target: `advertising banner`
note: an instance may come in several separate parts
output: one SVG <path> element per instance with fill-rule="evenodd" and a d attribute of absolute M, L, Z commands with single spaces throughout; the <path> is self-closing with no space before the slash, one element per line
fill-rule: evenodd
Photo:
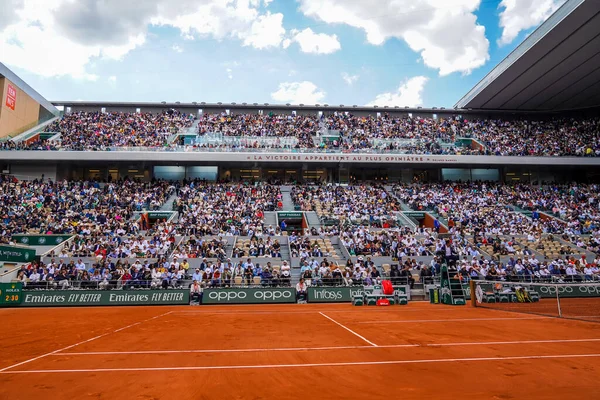
<path fill-rule="evenodd" d="M 36 254 L 35 249 L 13 246 L 0 246 L 0 261 L 9 262 L 29 262 L 34 261 Z"/>
<path fill-rule="evenodd" d="M 296 303 L 296 293 L 295 288 L 226 288 L 220 289 L 214 288 L 204 289 L 202 304 L 257 304 L 280 303 Z"/>
<path fill-rule="evenodd" d="M 17 92 L 15 88 L 15 87 L 10 84 L 7 85 L 7 90 L 6 101 L 5 103 L 7 107 L 14 111 L 16 106 L 16 100 Z"/>
<path fill-rule="evenodd" d="M 351 302 L 354 295 L 363 295 L 365 291 L 365 287 L 309 287 L 307 291 L 308 298 L 308 302 L 318 303 L 333 302 Z M 409 289 L 405 286 L 394 286 L 394 290 L 396 295 L 409 297 Z"/>
<path fill-rule="evenodd" d="M 19 305 L 22 300 L 22 282 L 14 282 L 12 283 L 0 283 L 0 307 L 4 306 Z"/>
<path fill-rule="evenodd" d="M 24 291 L 21 296 L 22 300 L 20 305 L 24 307 L 62 306 L 127 305 L 168 305 L 189 304 L 189 290 L 134 291 L 116 290 L 109 290 L 105 291 L 97 290 L 45 290 L 41 291 Z"/>
<path fill-rule="evenodd" d="M 525 283 L 510 282 L 512 287 L 521 286 L 529 291 L 537 292 L 541 298 L 557 298 L 557 289 L 559 298 L 571 298 L 594 297 L 600 297 L 600 286 L 596 285 L 588 285 L 584 284 L 578 285 L 574 284 L 552 285 L 529 285 Z M 490 293 L 495 291 L 492 284 L 486 284 L 480 284 L 484 292 Z M 463 284 L 466 299 L 470 299 L 471 295 L 470 290 L 470 286 L 467 284 Z M 497 283 L 502 285 L 502 281 Z"/>
<path fill-rule="evenodd" d="M 59 244 L 69 239 L 73 235 L 13 235 L 12 237 L 17 243 L 25 245 L 34 246 L 54 246 Z"/>

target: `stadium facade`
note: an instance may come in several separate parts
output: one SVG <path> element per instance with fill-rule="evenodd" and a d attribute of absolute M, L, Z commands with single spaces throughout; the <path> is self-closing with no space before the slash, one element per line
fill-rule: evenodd
<path fill-rule="evenodd" d="M 159 113 L 174 110 L 197 116 L 205 113 L 231 115 L 241 114 L 328 115 L 335 113 L 350 113 L 356 116 L 387 114 L 393 117 L 432 118 L 489 119 L 537 121 L 559 118 L 595 118 L 600 112 L 600 70 L 597 66 L 600 55 L 600 1 L 570 0 L 537 29 L 456 104 L 454 108 L 363 107 L 354 105 L 289 105 L 218 103 L 134 103 L 63 101 L 48 102 L 0 63 L 0 87 L 2 91 L 2 107 L 0 113 L 0 139 L 26 143 L 51 137 L 44 129 L 60 115 L 56 107 L 62 108 L 62 113 L 89 112 Z M 227 149 L 172 146 L 163 148 L 119 147 L 97 151 L 0 151 L 1 171 L 23 179 L 43 176 L 55 179 L 117 179 L 127 176 L 147 180 L 154 178 L 179 179 L 201 177 L 211 180 L 224 179 L 284 180 L 347 183 L 353 181 L 369 181 L 398 182 L 456 180 L 487 180 L 507 182 L 564 182 L 575 180 L 582 182 L 600 182 L 600 157 L 540 157 L 526 156 L 409 154 L 398 150 L 354 150 L 350 152 L 331 149 Z M 195 137 L 198 132 L 192 127 L 179 130 L 170 140 L 185 143 Z M 464 139 L 462 146 L 473 149 L 483 146 L 476 139 Z M 314 133 L 320 142 L 337 133 L 322 130 Z"/>
<path fill-rule="evenodd" d="M 344 183 L 355 181 L 411 182 L 415 181 L 468 180 L 517 181 L 524 182 L 549 181 L 564 182 L 572 180 L 595 182 L 600 180 L 600 159 L 596 157 L 528 157 L 481 155 L 444 155 L 408 154 L 395 151 L 375 150 L 345 152 L 338 150 L 302 149 L 202 149 L 178 147 L 172 148 L 113 148 L 109 151 L 0 151 L 4 172 L 25 179 L 42 176 L 57 179 L 118 179 L 127 176 L 142 179 L 161 178 L 176 179 L 193 178 L 245 180 L 266 180 L 270 179 L 303 181 L 320 180 L 325 182 Z M 313 115 L 348 112 L 358 116 L 376 115 L 386 113 L 392 116 L 419 118 L 463 118 L 540 119 L 556 117 L 557 113 L 523 112 L 512 112 L 489 110 L 402 108 L 317 105 L 305 106 L 257 104 L 149 103 L 54 102 L 67 114 L 80 111 L 97 112 L 159 113 L 169 110 L 175 110 L 194 115 L 205 113 L 243 114 L 254 113 Z M 19 140 L 38 140 L 42 128 L 32 133 L 21 135 Z M 179 137 L 193 137 L 197 134 L 192 130 L 178 132 Z M 467 146 L 480 145 L 473 139 Z M 570 115 L 583 115 L 578 110 Z"/>

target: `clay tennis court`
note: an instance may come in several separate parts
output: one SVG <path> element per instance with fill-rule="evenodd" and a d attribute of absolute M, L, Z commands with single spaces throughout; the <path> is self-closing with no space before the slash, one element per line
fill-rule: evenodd
<path fill-rule="evenodd" d="M 540 399 L 597 399 L 600 370 L 600 324 L 478 308 L 411 303 L 407 306 L 377 307 L 354 307 L 348 304 L 304 305 L 169 307 L 100 307 L 94 308 L 2 309 L 0 313 L 3 333 L 0 367 L 0 399 L 210 399 L 214 398 L 289 399 L 385 399 L 458 398 L 462 399 L 515 398 Z"/>

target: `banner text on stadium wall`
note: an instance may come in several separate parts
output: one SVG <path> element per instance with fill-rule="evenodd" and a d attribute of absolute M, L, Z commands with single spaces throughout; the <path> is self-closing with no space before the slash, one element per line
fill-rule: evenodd
<path fill-rule="evenodd" d="M 296 293 L 295 288 L 226 288 L 224 289 L 205 289 L 202 298 L 202 304 L 250 304 L 273 303 L 296 303 Z"/>
<path fill-rule="evenodd" d="M 596 285 L 587 285 L 583 284 L 579 285 L 574 284 L 562 285 L 529 285 L 526 283 L 512 283 L 523 287 L 530 291 L 537 292 L 541 298 L 557 298 L 557 288 L 559 292 L 558 294 L 560 298 L 566 298 L 570 297 L 574 298 L 589 297 L 600 297 L 600 288 Z M 471 294 L 469 285 L 463 284 L 466 299 L 469 300 Z M 489 292 L 494 292 L 492 284 L 481 284 L 483 290 Z"/>
<path fill-rule="evenodd" d="M 36 249 L 13 246 L 0 246 L 0 261 L 15 262 L 29 262 L 34 261 L 36 254 Z"/>
<path fill-rule="evenodd" d="M 75 291 L 71 290 L 46 290 L 48 291 L 22 291 L 20 306 L 25 307 L 60 306 L 127 305 L 168 305 L 189 304 L 189 290 L 139 291 L 121 291 L 79 290 Z"/>
<path fill-rule="evenodd" d="M 307 291 L 308 301 L 311 302 L 351 302 L 354 295 L 360 295 L 364 294 L 364 287 L 309 287 Z M 409 292 L 406 286 L 394 286 L 395 295 L 405 295 Z"/>

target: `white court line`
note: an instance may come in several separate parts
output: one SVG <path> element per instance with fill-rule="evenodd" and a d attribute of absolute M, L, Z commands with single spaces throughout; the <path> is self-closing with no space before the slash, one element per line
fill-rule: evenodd
<path fill-rule="evenodd" d="M 234 315 L 243 314 L 253 315 L 258 314 L 312 314 L 321 312 L 334 313 L 349 313 L 356 314 L 362 311 L 370 313 L 392 313 L 423 312 L 432 313 L 434 312 L 445 313 L 453 311 L 460 311 L 464 312 L 464 309 L 453 308 L 451 309 L 426 310 L 422 308 L 416 308 L 406 309 L 405 307 L 397 308 L 388 308 L 382 309 L 368 308 L 359 309 L 355 308 L 351 310 L 332 310 L 315 309 L 311 311 L 250 311 L 246 310 L 232 311 L 224 311 L 215 309 L 214 312 L 206 309 L 211 307 L 209 306 L 197 311 L 189 310 L 177 310 L 173 311 L 173 315 L 216 314 L 230 314 Z M 501 312 L 509 312 L 507 311 L 497 310 Z"/>
<path fill-rule="evenodd" d="M 128 351 L 79 352 L 55 353 L 51 356 L 76 356 L 99 355 L 122 355 L 145 354 L 170 354 L 193 353 L 235 353 L 254 352 L 317 351 L 337 350 L 358 349 L 371 349 L 429 347 L 462 346 L 508 345 L 517 344 L 565 343 L 584 342 L 600 342 L 600 338 L 593 338 L 589 339 L 560 339 L 538 340 L 510 341 L 480 342 L 437 343 L 421 344 L 408 344 L 390 345 L 368 346 L 338 346 L 316 347 L 282 348 L 263 348 L 241 349 L 203 349 L 181 350 L 152 350 Z"/>
<path fill-rule="evenodd" d="M 441 322 L 450 322 L 481 321 L 488 321 L 511 320 L 528 320 L 551 319 L 556 319 L 553 317 L 546 317 L 540 316 L 538 317 L 527 317 L 505 318 L 474 318 L 452 319 L 438 319 L 416 320 L 384 320 L 362 321 L 358 321 L 355 323 L 364 324 L 374 324 L 397 323 L 418 323 Z"/>
<path fill-rule="evenodd" d="M 108 332 L 97 336 L 74 344 L 69 346 L 64 347 L 60 349 L 47 353 L 41 355 L 12 365 L 4 368 L 0 369 L 0 373 L 5 373 L 5 371 L 40 359 L 45 357 L 50 356 L 63 351 L 95 340 L 100 338 L 123 330 L 140 324 L 169 314 L 171 313 L 171 311 L 166 313 L 135 323 L 129 325 L 125 327 Z"/>
<path fill-rule="evenodd" d="M 74 373 L 120 372 L 141 371 L 171 371 L 194 370 L 217 370 L 240 369 L 294 368 L 328 367 L 347 366 L 388 365 L 410 364 L 433 363 L 467 362 L 488 361 L 532 360 L 545 359 L 586 358 L 600 357 L 600 354 L 572 354 L 570 355 L 544 355 L 522 356 L 458 358 L 410 360 L 376 361 L 356 362 L 309 363 L 299 364 L 283 364 L 249 365 L 213 366 L 160 367 L 107 368 L 60 370 L 59 369 L 45 370 L 5 371 L 0 374 L 25 374 L 48 373 Z"/>
<path fill-rule="evenodd" d="M 377 345 L 350 329 L 335 320 L 321 312 L 318 313 L 321 314 L 321 315 L 348 331 L 371 345 L 377 347 Z"/>

